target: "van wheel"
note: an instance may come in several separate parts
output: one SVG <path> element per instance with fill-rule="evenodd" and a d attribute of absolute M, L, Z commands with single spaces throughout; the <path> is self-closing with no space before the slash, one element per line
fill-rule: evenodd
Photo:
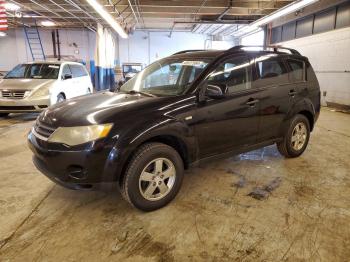
<path fill-rule="evenodd" d="M 158 209 L 168 204 L 177 194 L 182 184 L 184 169 L 183 162 L 177 151 L 167 145 L 160 143 L 147 143 L 139 148 L 134 155 L 127 168 L 126 173 L 121 184 L 121 192 L 124 198 L 131 204 L 137 208 L 144 211 L 150 211 Z"/>
<path fill-rule="evenodd" d="M 7 117 L 9 114 L 10 113 L 0 113 L 0 117 Z"/>
<path fill-rule="evenodd" d="M 308 119 L 304 115 L 298 114 L 291 121 L 291 123 L 284 137 L 283 141 L 277 143 L 277 147 L 280 153 L 284 156 L 288 158 L 292 158 L 300 156 L 305 150 L 307 146 L 309 140 L 310 134 L 310 124 Z"/>
<path fill-rule="evenodd" d="M 66 98 L 65 97 L 61 92 L 57 97 L 57 103 L 59 103 L 65 101 Z"/>

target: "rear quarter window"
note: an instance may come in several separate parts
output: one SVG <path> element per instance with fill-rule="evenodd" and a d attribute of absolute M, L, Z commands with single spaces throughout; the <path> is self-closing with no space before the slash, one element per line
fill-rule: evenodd
<path fill-rule="evenodd" d="M 287 59 L 287 63 L 290 69 L 289 76 L 289 80 L 292 82 L 298 82 L 305 81 L 306 76 L 305 75 L 305 65 L 304 61 L 292 59 Z"/>

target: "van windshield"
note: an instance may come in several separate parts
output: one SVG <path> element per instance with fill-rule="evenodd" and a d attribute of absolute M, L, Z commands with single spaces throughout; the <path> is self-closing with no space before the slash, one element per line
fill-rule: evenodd
<path fill-rule="evenodd" d="M 60 66 L 59 64 L 36 63 L 34 64 L 20 64 L 7 73 L 7 75 L 3 78 L 8 79 L 57 79 L 58 77 Z"/>
<path fill-rule="evenodd" d="M 156 62 L 150 65 L 136 75 L 122 86 L 120 90 L 124 92 L 142 92 L 157 96 L 170 96 L 183 94 L 189 86 L 200 74 L 208 64 L 211 61 L 207 59 L 177 59 L 174 58 L 170 59 L 164 59 Z"/>

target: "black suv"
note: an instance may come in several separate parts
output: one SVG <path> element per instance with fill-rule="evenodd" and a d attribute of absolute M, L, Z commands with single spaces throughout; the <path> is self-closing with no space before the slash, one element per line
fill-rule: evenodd
<path fill-rule="evenodd" d="M 195 164 L 220 157 L 225 157 L 259 148 L 276 143 L 280 153 L 287 157 L 296 157 L 302 154 L 308 144 L 309 136 L 320 113 L 320 90 L 316 76 L 307 58 L 299 54 L 296 50 L 279 47 L 267 47 L 255 50 L 242 46 L 237 46 L 225 51 L 211 51 L 197 50 L 183 51 L 153 63 L 123 85 L 117 93 L 102 92 L 73 99 L 54 105 L 41 113 L 28 136 L 29 145 L 34 154 L 33 160 L 37 168 L 55 182 L 71 189 L 92 189 L 105 183 L 117 182 L 124 198 L 137 208 L 147 211 L 158 209 L 171 201 L 179 191 L 183 177 L 184 170 Z"/>

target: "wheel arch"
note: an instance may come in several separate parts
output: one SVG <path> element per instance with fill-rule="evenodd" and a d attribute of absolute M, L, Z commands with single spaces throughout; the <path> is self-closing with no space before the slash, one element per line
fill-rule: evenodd
<path fill-rule="evenodd" d="M 295 116 L 295 115 L 300 114 L 304 115 L 309 121 L 310 127 L 310 131 L 312 131 L 314 127 L 315 120 L 315 116 L 316 112 L 314 107 L 312 101 L 306 98 L 304 98 L 297 103 L 291 108 L 283 122 L 282 126 L 281 127 L 281 135 L 283 135 L 286 130 L 287 128 L 288 130 L 290 120 Z"/>
<path fill-rule="evenodd" d="M 66 94 L 62 91 L 58 93 L 57 96 L 58 98 L 59 95 L 63 95 L 65 99 L 67 99 Z"/>
<path fill-rule="evenodd" d="M 124 175 L 129 164 L 138 148 L 139 148 L 145 144 L 153 142 L 156 142 L 165 144 L 171 147 L 178 152 L 178 153 L 183 161 L 185 170 L 189 167 L 190 162 L 189 149 L 184 140 L 178 136 L 177 136 L 173 134 L 159 134 L 149 137 L 136 145 L 131 151 L 123 162 L 122 167 L 119 174 L 118 179 L 119 184 L 122 182 Z"/>
<path fill-rule="evenodd" d="M 301 111 L 300 111 L 297 113 L 303 115 L 308 119 L 310 127 L 310 132 L 313 131 L 314 125 L 314 115 L 308 110 L 303 110 Z"/>

